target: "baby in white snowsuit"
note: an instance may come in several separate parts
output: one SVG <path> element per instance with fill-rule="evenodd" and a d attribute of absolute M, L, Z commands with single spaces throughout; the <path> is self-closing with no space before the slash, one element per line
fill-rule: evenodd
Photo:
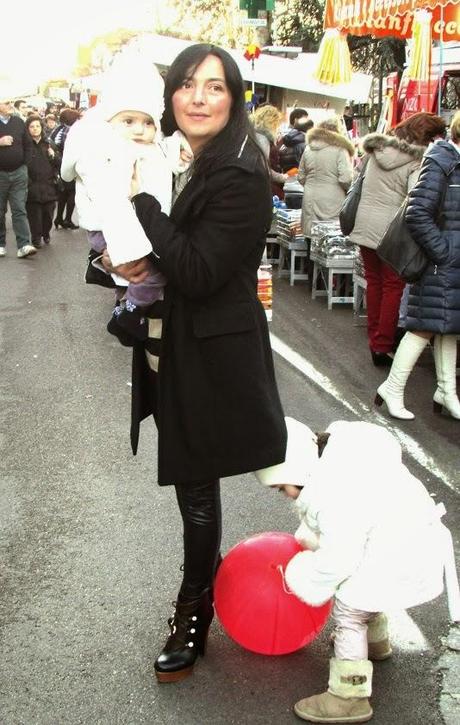
<path fill-rule="evenodd" d="M 295 536 L 306 550 L 295 555 L 285 569 L 285 583 L 291 592 L 310 605 L 318 606 L 333 598 L 334 644 L 335 657 L 331 660 L 328 692 L 301 700 L 295 706 L 295 711 L 302 719 L 313 722 L 365 722 L 372 717 L 373 712 L 368 699 L 371 694 L 372 660 L 386 659 L 392 653 L 384 610 L 405 609 L 431 600 L 442 594 L 444 568 L 450 566 L 451 583 L 449 601 L 452 620 L 460 620 L 460 602 L 450 533 L 440 521 L 445 509 L 442 504 L 436 505 L 421 482 L 401 462 L 401 448 L 395 437 L 383 427 L 363 422 L 338 421 L 331 424 L 325 434 L 315 435 L 306 425 L 287 417 L 288 441 L 285 463 L 255 472 L 258 479 L 266 485 L 277 487 L 296 500 L 301 522 Z"/>
<path fill-rule="evenodd" d="M 91 250 L 86 282 L 118 287 L 117 295 L 118 301 L 107 329 L 125 344 L 132 344 L 133 339 L 147 339 L 147 327 L 144 311 L 162 297 L 166 279 L 152 264 L 148 278 L 139 283 L 128 283 L 117 275 L 107 276 L 100 262 L 101 253 L 107 248 L 113 267 L 151 255 L 152 249 L 129 199 L 134 168 L 140 181 L 140 189 L 156 197 L 165 213 L 170 213 L 173 175 L 186 171 L 190 164 L 192 156 L 184 137 L 178 132 L 168 139 L 162 137 L 159 123 L 164 109 L 163 93 L 165 85 L 155 65 L 132 59 L 120 59 L 108 73 L 101 99 L 69 132 L 61 168 L 61 176 L 65 181 L 76 180 L 76 204 L 81 227 L 86 228 Z"/>

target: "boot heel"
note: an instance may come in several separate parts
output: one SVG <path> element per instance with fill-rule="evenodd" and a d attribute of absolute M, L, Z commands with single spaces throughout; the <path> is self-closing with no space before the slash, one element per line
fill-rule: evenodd
<path fill-rule="evenodd" d="M 435 401 L 433 401 L 433 413 L 441 416 L 443 405 Z"/>
<path fill-rule="evenodd" d="M 383 399 L 380 394 L 377 393 L 374 399 L 374 404 L 379 407 L 384 403 Z"/>
<path fill-rule="evenodd" d="M 178 671 L 168 672 L 163 672 L 155 670 L 155 675 L 158 682 L 163 683 L 173 683 L 178 682 L 190 676 L 193 672 L 193 665 Z"/>

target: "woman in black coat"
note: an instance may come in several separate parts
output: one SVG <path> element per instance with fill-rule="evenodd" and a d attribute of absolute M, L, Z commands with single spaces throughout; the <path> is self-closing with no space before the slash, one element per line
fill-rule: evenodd
<path fill-rule="evenodd" d="M 160 485 L 174 484 L 184 526 L 184 571 L 169 638 L 154 667 L 159 681 L 176 681 L 191 673 L 198 653 L 204 654 L 207 632 L 213 616 L 212 585 L 219 555 L 221 532 L 219 478 L 252 471 L 285 461 L 286 427 L 275 379 L 266 316 L 257 296 L 257 274 L 272 213 L 268 169 L 252 133 L 245 110 L 243 80 L 231 55 L 214 46 L 199 44 L 182 51 L 170 68 L 165 86 L 165 132 L 181 129 L 195 154 L 188 182 L 175 200 L 170 218 L 163 214 L 157 199 L 141 192 L 132 197 L 136 213 L 151 243 L 154 263 L 167 277 L 164 301 L 154 304 L 148 322 L 150 335 L 145 348 L 135 343 L 133 372 L 132 445 L 137 448 L 139 421 L 153 413 L 158 429 L 158 477 Z M 117 272 L 131 281 L 141 281 L 145 272 L 147 259 L 117 267 Z"/>
<path fill-rule="evenodd" d="M 443 408 L 455 419 L 460 419 L 460 404 L 456 390 L 456 374 L 457 340 L 460 333 L 460 112 L 456 112 L 451 125 L 451 141 L 439 141 L 427 152 L 418 181 L 410 193 L 406 216 L 406 221 L 413 238 L 423 249 L 428 257 L 429 263 L 421 279 L 410 287 L 406 325 L 407 331 L 398 348 L 388 377 L 378 390 L 376 402 L 385 401 L 391 416 L 402 419 L 413 419 L 414 415 L 404 407 L 404 388 L 411 371 L 428 342 L 434 337 L 433 347 L 437 381 L 437 387 L 433 399 L 434 411 L 440 413 Z"/>
<path fill-rule="evenodd" d="M 39 116 L 30 116 L 26 121 L 26 128 L 33 141 L 28 168 L 28 192 L 26 206 L 32 242 L 37 249 L 44 243 L 49 245 L 54 210 L 57 198 L 56 179 L 60 169 L 61 156 L 55 144 L 46 137 L 43 121 Z"/>

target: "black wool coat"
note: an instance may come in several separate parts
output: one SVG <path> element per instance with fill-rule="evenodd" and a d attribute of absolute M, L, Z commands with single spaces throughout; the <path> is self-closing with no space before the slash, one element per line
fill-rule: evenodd
<path fill-rule="evenodd" d="M 460 155 L 451 143 L 439 140 L 426 154 L 417 183 L 410 192 L 406 215 L 406 221 L 413 238 L 424 250 L 430 261 L 422 278 L 410 288 L 406 326 L 410 330 L 428 331 L 438 334 L 460 334 Z"/>
<path fill-rule="evenodd" d="M 148 194 L 140 194 L 133 199 L 139 220 L 152 243 L 156 266 L 167 276 L 163 309 L 163 327 L 159 371 L 154 384 L 147 368 L 142 347 L 135 348 L 133 361 L 132 440 L 134 453 L 137 446 L 139 420 L 154 412 L 158 433 L 158 481 L 160 485 L 209 480 L 255 470 L 285 461 L 287 435 L 283 412 L 276 384 L 266 316 L 257 294 L 257 272 L 271 220 L 272 208 L 268 175 L 259 152 L 248 141 L 241 154 L 206 177 L 194 174 L 174 204 L 170 218 L 161 212 L 158 202 Z"/>
<path fill-rule="evenodd" d="M 61 155 L 54 143 L 49 140 L 43 138 L 37 143 L 33 141 L 28 162 L 28 193 L 27 202 L 44 203 L 51 202 L 57 200 L 56 178 L 60 168 L 61 159 Z M 55 154 L 53 160 L 48 156 L 48 150 L 51 146 Z"/>

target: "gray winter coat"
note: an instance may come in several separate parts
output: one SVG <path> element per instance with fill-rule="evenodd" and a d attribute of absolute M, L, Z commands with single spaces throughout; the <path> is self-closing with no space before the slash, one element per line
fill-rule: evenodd
<path fill-rule="evenodd" d="M 409 143 L 394 136 L 389 136 L 378 133 L 372 133 L 365 137 L 362 147 L 369 156 L 354 228 L 349 238 L 355 243 L 371 249 L 376 248 L 390 222 L 403 202 L 409 190 L 417 180 L 425 147 Z"/>
<path fill-rule="evenodd" d="M 351 183 L 353 174 L 352 161 L 354 150 L 353 144 L 344 135 L 322 128 L 313 128 L 306 134 L 307 144 L 299 165 L 298 180 L 304 187 L 302 206 L 302 229 L 305 236 L 310 236 L 312 220 L 328 220 L 337 219 L 347 191 Z"/>
<path fill-rule="evenodd" d="M 430 260 L 425 273 L 419 281 L 410 288 L 406 326 L 408 330 L 428 331 L 438 334 L 460 334 L 460 154 L 451 142 L 438 141 L 428 152 L 423 163 L 418 181 L 410 194 L 406 217 L 407 224 L 413 237 L 423 248 Z"/>

